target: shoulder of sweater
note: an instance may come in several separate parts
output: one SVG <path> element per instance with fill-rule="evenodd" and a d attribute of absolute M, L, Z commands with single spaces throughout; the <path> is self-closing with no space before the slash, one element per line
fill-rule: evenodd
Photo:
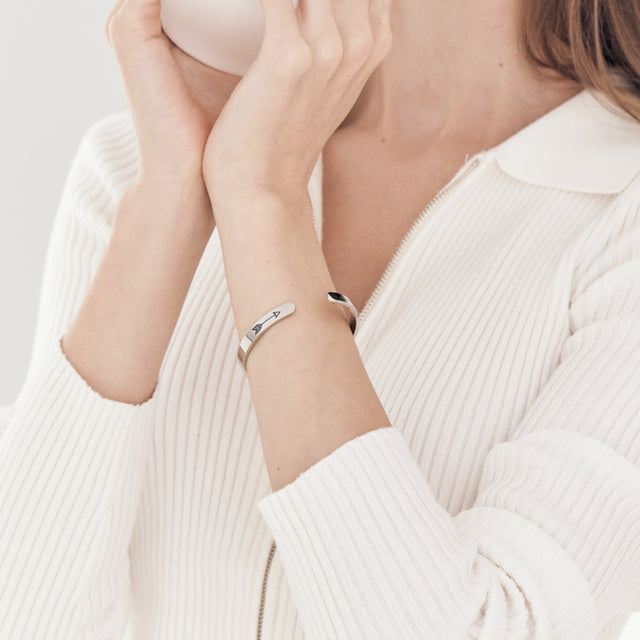
<path fill-rule="evenodd" d="M 606 267 L 612 269 L 623 263 L 636 262 L 640 256 L 640 172 L 620 192 L 610 197 L 607 205 L 602 208 L 601 212 L 583 231 L 575 242 L 578 249 L 576 256 L 576 266 L 574 274 L 574 295 L 583 291 L 586 287 L 585 283 L 590 282 Z"/>
<path fill-rule="evenodd" d="M 622 203 L 638 210 L 640 209 L 640 171 L 638 171 L 624 188 L 620 191 L 615 200 L 618 203 Z"/>
<path fill-rule="evenodd" d="M 611 225 L 616 229 L 621 232 L 640 226 L 640 172 L 638 172 L 624 188 L 617 194 L 613 198 L 609 207 L 606 208 L 604 217 L 607 224 Z"/>

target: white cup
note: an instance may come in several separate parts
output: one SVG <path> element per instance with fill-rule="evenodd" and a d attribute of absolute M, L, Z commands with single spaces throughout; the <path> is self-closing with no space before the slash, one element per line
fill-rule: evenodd
<path fill-rule="evenodd" d="M 177 46 L 204 64 L 230 74 L 243 76 L 258 55 L 264 36 L 264 15 L 260 0 L 161 0 L 161 23 L 166 34 Z M 293 7 L 297 7 L 299 0 L 292 0 Z"/>

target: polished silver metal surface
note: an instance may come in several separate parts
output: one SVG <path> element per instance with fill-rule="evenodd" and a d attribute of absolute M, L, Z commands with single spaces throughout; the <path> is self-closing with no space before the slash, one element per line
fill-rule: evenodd
<path fill-rule="evenodd" d="M 255 343 L 264 332 L 264 330 L 291 314 L 295 312 L 295 304 L 291 302 L 286 302 L 279 305 L 266 313 L 257 320 L 245 334 L 240 342 L 237 353 L 238 359 L 246 373 L 246 364 L 249 353 Z M 349 323 L 352 333 L 355 337 L 358 327 L 358 314 L 356 308 L 347 296 L 336 292 L 327 292 L 327 300 L 333 303 L 342 305 L 348 309 L 351 315 Z"/>
<path fill-rule="evenodd" d="M 272 309 L 259 318 L 244 335 L 239 345 L 237 355 L 246 372 L 246 363 L 248 355 L 255 343 L 261 336 L 266 328 L 268 328 L 277 322 L 290 315 L 295 311 L 295 304 L 289 302 L 285 302 Z"/>
<path fill-rule="evenodd" d="M 327 298 L 328 300 L 346 307 L 349 310 L 351 317 L 349 322 L 352 333 L 355 337 L 358 327 L 358 313 L 356 308 L 347 296 L 344 295 L 337 292 L 327 292 Z"/>

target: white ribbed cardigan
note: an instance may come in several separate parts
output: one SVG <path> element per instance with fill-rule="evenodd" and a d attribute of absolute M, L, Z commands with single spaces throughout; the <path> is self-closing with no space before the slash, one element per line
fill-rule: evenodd
<path fill-rule="evenodd" d="M 121 639 L 129 618 L 137 639 L 256 639 L 263 584 L 273 540 L 278 544 L 267 576 L 262 621 L 262 640 L 445 640 L 477 638 L 488 640 L 610 640 L 618 637 L 630 611 L 640 610 L 640 124 L 608 110 L 585 90 L 497 146 L 471 158 L 446 191 L 424 210 L 396 253 L 367 306 L 355 343 L 392 424 L 350 440 L 274 494 L 270 490 L 248 380 L 236 357 L 237 340 L 217 229 L 207 244 L 164 359 L 153 397 L 139 406 L 103 398 L 88 386 L 62 354 L 59 342 L 79 308 L 108 243 L 117 201 L 136 178 L 139 154 L 129 110 L 100 119 L 84 135 L 65 182 L 48 249 L 31 363 L 20 394 L 0 416 L 0 639 Z M 322 233 L 322 155 L 308 184 L 319 241 Z"/>

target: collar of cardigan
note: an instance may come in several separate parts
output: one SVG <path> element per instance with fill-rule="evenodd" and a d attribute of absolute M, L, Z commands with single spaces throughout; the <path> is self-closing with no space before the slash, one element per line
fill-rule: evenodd
<path fill-rule="evenodd" d="M 537 185 L 589 193 L 609 194 L 621 192 L 640 172 L 640 122 L 634 119 L 600 92 L 585 89 L 537 119 L 491 150 L 503 171 L 520 180 Z"/>

